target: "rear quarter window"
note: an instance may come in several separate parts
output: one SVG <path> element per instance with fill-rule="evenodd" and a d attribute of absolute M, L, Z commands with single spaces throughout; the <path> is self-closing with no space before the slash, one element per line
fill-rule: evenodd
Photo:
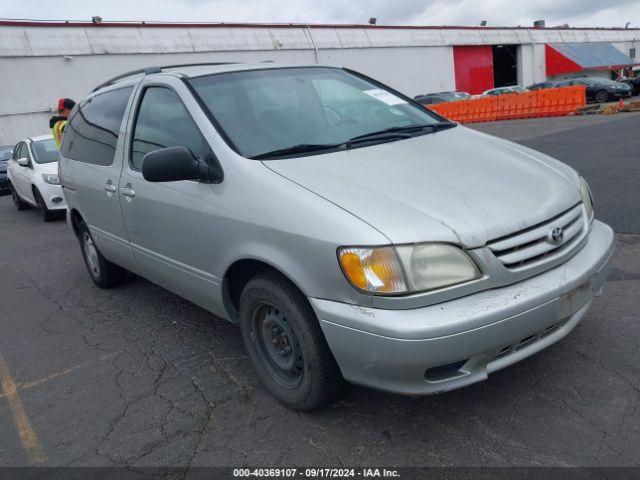
<path fill-rule="evenodd" d="M 61 152 L 64 157 L 78 161 L 107 167 L 113 163 L 120 127 L 133 87 L 125 87 L 96 95 L 83 102 L 77 107 L 64 131 Z"/>

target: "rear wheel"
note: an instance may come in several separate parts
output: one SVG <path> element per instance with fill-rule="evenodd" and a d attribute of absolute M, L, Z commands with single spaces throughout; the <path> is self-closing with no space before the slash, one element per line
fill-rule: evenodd
<path fill-rule="evenodd" d="M 101 288 L 112 288 L 124 282 L 126 278 L 126 270 L 121 267 L 106 260 L 97 247 L 85 223 L 80 220 L 77 230 L 83 257 L 91 278 L 96 285 Z"/>
<path fill-rule="evenodd" d="M 17 210 L 21 211 L 25 210 L 29 208 L 29 205 L 20 198 L 12 183 L 10 183 L 10 191 L 12 198 L 12 199 Z"/>
<path fill-rule="evenodd" d="M 243 290 L 240 302 L 240 324 L 244 345 L 261 379 L 269 391 L 288 407 L 298 410 L 311 410 L 333 402 L 339 395 L 343 381 L 338 367 L 330 351 L 315 315 L 305 296 L 289 281 L 274 271 L 254 277 Z"/>
<path fill-rule="evenodd" d="M 598 103 L 603 103 L 607 101 L 608 99 L 608 95 L 607 91 L 603 90 L 599 90 L 601 91 L 596 92 L 595 98 Z"/>
<path fill-rule="evenodd" d="M 55 218 L 55 214 L 49 210 L 42 196 L 37 188 L 33 189 L 34 198 L 39 209 L 42 217 L 45 222 L 49 222 Z"/>

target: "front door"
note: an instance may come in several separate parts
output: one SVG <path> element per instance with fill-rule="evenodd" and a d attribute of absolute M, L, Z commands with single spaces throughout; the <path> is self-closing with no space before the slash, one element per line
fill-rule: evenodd
<path fill-rule="evenodd" d="M 35 201 L 32 190 L 33 162 L 28 148 L 25 142 L 19 143 L 14 152 L 14 159 L 13 163 L 10 167 L 12 171 L 13 183 L 14 187 L 21 198 L 35 205 Z M 22 166 L 17 163 L 17 159 L 27 159 L 29 163 L 28 166 Z"/>
<path fill-rule="evenodd" d="M 128 140 L 127 157 L 119 185 L 120 201 L 126 228 L 134 256 L 141 274 L 150 280 L 206 308 L 211 308 L 215 290 L 219 288 L 219 279 L 205 270 L 205 255 L 211 255 L 211 247 L 203 236 L 203 224 L 207 220 L 204 200 L 210 186 L 196 181 L 181 181 L 161 183 L 153 183 L 145 181 L 141 172 L 144 154 L 162 148 L 176 146 L 186 146 L 196 158 L 206 158 L 211 149 L 177 93 L 189 94 L 178 79 L 174 85 L 158 85 L 153 83 L 142 86 L 136 102 L 137 106 Z"/>

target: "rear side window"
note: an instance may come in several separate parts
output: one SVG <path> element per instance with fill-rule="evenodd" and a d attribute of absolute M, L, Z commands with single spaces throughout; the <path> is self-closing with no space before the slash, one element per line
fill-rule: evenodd
<path fill-rule="evenodd" d="M 132 93 L 133 87 L 126 87 L 97 95 L 80 104 L 72 116 L 70 121 L 65 128 L 63 136 L 62 153 L 64 157 L 82 162 L 103 166 L 108 166 L 113 163 L 119 131 L 127 104 Z"/>
<path fill-rule="evenodd" d="M 209 147 L 184 105 L 176 93 L 168 88 L 160 87 L 150 87 L 145 92 L 137 114 L 131 149 L 131 167 L 135 170 L 141 170 L 143 158 L 148 153 L 163 148 L 177 146 L 183 146 L 189 149 L 195 158 L 204 158 L 209 151 Z"/>

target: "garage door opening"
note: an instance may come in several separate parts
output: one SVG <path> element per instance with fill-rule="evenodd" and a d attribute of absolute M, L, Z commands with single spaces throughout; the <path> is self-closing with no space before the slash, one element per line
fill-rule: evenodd
<path fill-rule="evenodd" d="M 518 72 L 517 51 L 518 45 L 495 45 L 492 47 L 493 55 L 493 60 L 494 82 L 495 87 L 500 87 L 517 85 Z"/>

